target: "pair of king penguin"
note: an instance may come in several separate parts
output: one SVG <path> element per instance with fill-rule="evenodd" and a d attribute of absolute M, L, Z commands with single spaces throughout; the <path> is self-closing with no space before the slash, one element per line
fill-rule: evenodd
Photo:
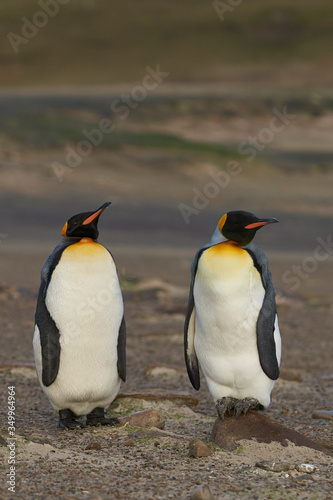
<path fill-rule="evenodd" d="M 118 419 L 105 417 L 105 411 L 118 394 L 121 381 L 126 379 L 126 332 L 122 294 L 113 257 L 107 249 L 97 242 L 99 217 L 111 203 L 106 201 L 98 210 L 73 215 L 62 229 L 63 240 L 48 258 L 42 270 L 36 312 L 33 345 L 38 378 L 42 388 L 52 405 L 59 413 L 59 426 L 64 429 L 73 429 L 85 426 L 115 425 Z M 190 293 L 185 323 L 185 360 L 190 381 L 195 389 L 200 389 L 199 364 L 205 377 L 210 391 L 215 401 L 219 418 L 234 412 L 237 416 L 251 409 L 259 410 L 267 408 L 275 381 L 278 377 L 281 352 L 281 343 L 276 313 L 275 292 L 265 255 L 252 241 L 257 230 L 267 224 L 274 223 L 276 219 L 260 219 L 248 212 L 234 211 L 224 215 L 220 220 L 210 242 L 198 251 L 192 264 Z M 82 422 L 81 416 L 86 416 L 86 423 Z"/>

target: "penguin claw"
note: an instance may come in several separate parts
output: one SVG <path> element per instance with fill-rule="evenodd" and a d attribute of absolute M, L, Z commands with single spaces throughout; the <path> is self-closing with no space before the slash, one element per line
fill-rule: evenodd
<path fill-rule="evenodd" d="M 109 425 L 114 426 L 120 422 L 117 418 L 111 418 L 105 417 L 105 412 L 103 408 L 95 408 L 91 413 L 87 415 L 86 425 L 89 426 L 96 426 Z"/>
<path fill-rule="evenodd" d="M 237 399 L 232 397 L 223 397 L 216 402 L 216 408 L 219 416 L 221 420 L 223 420 L 226 414 L 231 415 L 237 401 Z"/>
<path fill-rule="evenodd" d="M 245 416 L 249 410 L 263 410 L 264 408 L 259 402 L 257 399 L 251 398 L 245 398 L 241 400 L 238 400 L 236 404 L 235 405 L 235 412 L 236 418 L 238 418 L 242 412 Z"/>
<path fill-rule="evenodd" d="M 263 410 L 264 408 L 258 400 L 253 398 L 245 398 L 241 400 L 231 397 L 224 397 L 216 402 L 216 407 L 219 417 L 223 420 L 226 414 L 231 415 L 234 413 L 237 419 L 242 413 L 246 414 L 250 410 Z"/>
<path fill-rule="evenodd" d="M 59 427 L 64 430 L 70 430 L 79 429 L 84 427 L 84 424 L 77 420 L 75 419 L 77 418 L 75 414 L 69 409 L 64 409 L 66 410 L 60 410 L 59 413 Z"/>

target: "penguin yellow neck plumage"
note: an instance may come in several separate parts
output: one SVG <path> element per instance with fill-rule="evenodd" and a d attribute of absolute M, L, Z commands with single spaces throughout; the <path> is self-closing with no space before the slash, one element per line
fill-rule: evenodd
<path fill-rule="evenodd" d="M 253 266 L 252 260 L 248 252 L 242 248 L 235 242 L 229 240 L 210 247 L 204 252 L 200 260 L 202 265 L 210 272 L 212 272 L 217 275 L 229 275 L 236 274 L 244 268 L 248 268 Z"/>
<path fill-rule="evenodd" d="M 83 237 L 79 241 L 68 246 L 64 252 L 64 257 L 66 258 L 78 260 L 81 258 L 90 257 L 94 258 L 98 258 L 108 254 L 108 251 L 101 245 L 91 238 Z"/>

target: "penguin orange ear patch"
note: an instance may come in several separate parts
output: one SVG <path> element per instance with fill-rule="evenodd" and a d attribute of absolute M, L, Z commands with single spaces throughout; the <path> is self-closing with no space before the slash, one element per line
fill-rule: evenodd
<path fill-rule="evenodd" d="M 62 230 L 62 235 L 65 236 L 66 236 L 67 229 L 68 223 L 66 222 Z"/>
<path fill-rule="evenodd" d="M 220 231 L 222 232 L 222 229 L 225 224 L 225 223 L 227 219 L 227 214 L 225 214 L 219 221 L 218 226 Z"/>

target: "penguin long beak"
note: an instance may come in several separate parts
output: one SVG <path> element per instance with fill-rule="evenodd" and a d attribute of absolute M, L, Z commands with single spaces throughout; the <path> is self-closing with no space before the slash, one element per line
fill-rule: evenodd
<path fill-rule="evenodd" d="M 258 228 L 264 226 L 268 224 L 280 222 L 277 219 L 273 218 L 267 218 L 265 219 L 261 219 L 256 222 L 249 224 L 246 227 L 245 225 L 245 229 L 251 229 Z"/>
<path fill-rule="evenodd" d="M 112 203 L 110 202 L 106 202 L 83 222 L 82 225 L 86 225 L 91 223 L 93 221 L 100 216 L 100 214 Z"/>

